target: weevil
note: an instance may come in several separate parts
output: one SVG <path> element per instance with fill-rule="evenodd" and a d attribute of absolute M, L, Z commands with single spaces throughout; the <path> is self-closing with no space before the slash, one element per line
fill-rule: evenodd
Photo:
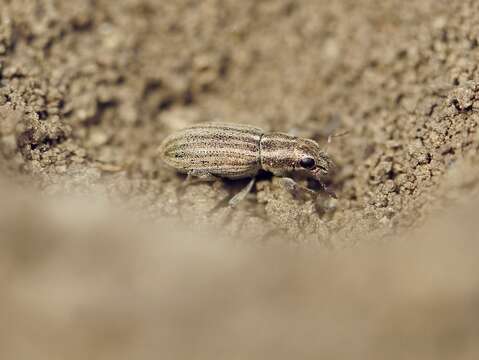
<path fill-rule="evenodd" d="M 254 184 L 256 176 L 261 169 L 283 178 L 285 186 L 291 190 L 301 189 L 310 192 L 315 192 L 298 184 L 288 175 L 299 172 L 318 181 L 323 189 L 331 196 L 335 197 L 334 193 L 328 190 L 321 181 L 321 177 L 327 174 L 334 165 L 327 153 L 313 140 L 294 136 L 279 132 L 268 132 L 256 127 L 245 125 L 222 123 L 204 123 L 188 127 L 166 137 L 160 146 L 159 151 L 160 156 L 164 162 L 178 171 L 187 174 L 187 183 L 196 178 L 201 181 L 211 181 L 221 178 L 236 179 L 251 178 L 248 184 L 239 192 L 229 200 L 229 205 L 234 206 L 244 199 L 251 190 Z"/>

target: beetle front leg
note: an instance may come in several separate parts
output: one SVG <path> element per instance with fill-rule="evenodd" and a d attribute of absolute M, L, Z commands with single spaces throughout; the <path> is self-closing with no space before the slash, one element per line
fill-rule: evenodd
<path fill-rule="evenodd" d="M 298 184 L 298 183 L 291 178 L 286 177 L 282 177 L 283 184 L 289 192 L 296 192 L 300 190 L 308 193 L 313 195 L 317 194 L 314 191 L 303 186 Z"/>

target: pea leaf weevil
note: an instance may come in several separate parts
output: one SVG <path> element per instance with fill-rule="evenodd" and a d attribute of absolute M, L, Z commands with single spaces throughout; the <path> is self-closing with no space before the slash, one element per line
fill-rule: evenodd
<path fill-rule="evenodd" d="M 335 197 L 334 193 L 328 190 L 322 183 L 320 177 L 327 174 L 334 165 L 330 158 L 315 141 L 278 132 L 266 132 L 262 129 L 246 125 L 219 123 L 203 123 L 186 128 L 170 135 L 160 144 L 159 153 L 162 160 L 179 171 L 187 174 L 187 184 L 194 178 L 202 181 L 211 181 L 220 178 L 238 179 L 251 177 L 252 178 L 246 187 L 229 200 L 229 205 L 234 206 L 244 199 L 251 190 L 254 184 L 256 175 L 261 169 L 270 172 L 274 175 L 283 177 L 285 186 L 291 190 L 299 189 L 314 193 L 315 192 L 299 185 L 291 178 L 285 176 L 297 172 L 302 172 L 318 181 L 324 190 L 331 196 Z"/>

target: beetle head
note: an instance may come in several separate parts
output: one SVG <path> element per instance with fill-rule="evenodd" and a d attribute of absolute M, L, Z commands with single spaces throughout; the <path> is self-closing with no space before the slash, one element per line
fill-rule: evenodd
<path fill-rule="evenodd" d="M 334 164 L 328 154 L 322 150 L 317 142 L 309 139 L 297 138 L 297 144 L 294 151 L 294 170 L 305 172 L 313 178 L 321 182 L 320 177 L 328 174 L 334 166 Z"/>

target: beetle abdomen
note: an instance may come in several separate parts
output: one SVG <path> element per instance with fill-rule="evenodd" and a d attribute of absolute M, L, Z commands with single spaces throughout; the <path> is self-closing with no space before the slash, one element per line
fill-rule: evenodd
<path fill-rule="evenodd" d="M 187 173 L 192 170 L 201 171 L 214 175 L 234 179 L 248 177 L 256 174 L 260 168 L 260 140 L 263 133 L 261 129 L 249 126 L 217 123 L 207 123 L 193 126 L 182 130 L 167 137 L 163 142 L 160 148 L 160 155 L 166 163 L 179 171 Z"/>

